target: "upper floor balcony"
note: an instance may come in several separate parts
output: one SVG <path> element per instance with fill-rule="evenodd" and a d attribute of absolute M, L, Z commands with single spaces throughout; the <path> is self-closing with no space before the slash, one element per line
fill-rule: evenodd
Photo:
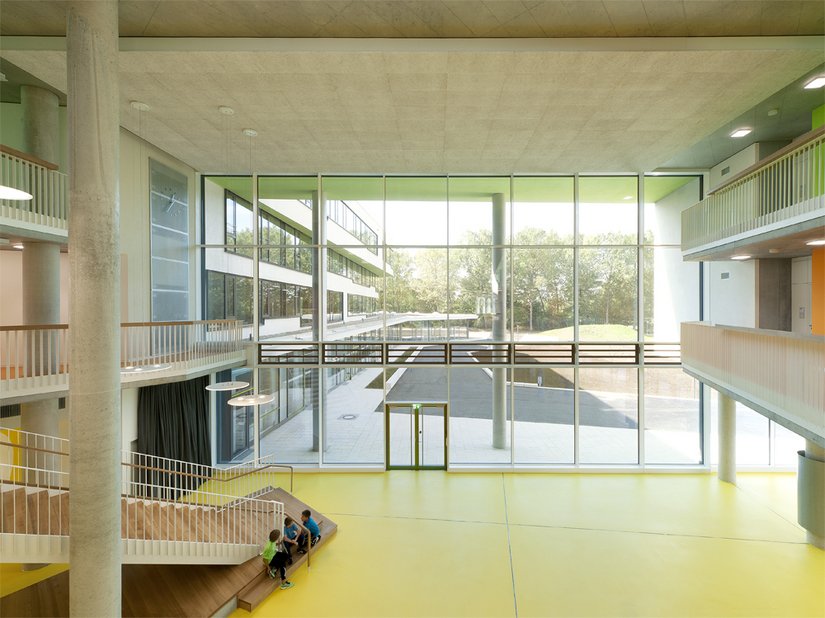
<path fill-rule="evenodd" d="M 760 257 L 780 251 L 786 258 L 798 254 L 805 241 L 817 235 L 821 237 L 825 219 L 825 127 L 810 132 L 784 148 L 733 177 L 729 182 L 713 191 L 702 201 L 682 213 L 681 245 L 684 258 L 690 260 L 727 259 L 737 253 Z"/>
<path fill-rule="evenodd" d="M 123 386 L 133 387 L 185 379 L 244 364 L 246 358 L 242 338 L 242 322 L 233 320 L 204 320 L 206 321 L 126 323 L 121 325 L 121 382 Z M 0 401 L 5 405 L 51 396 L 64 396 L 68 390 L 70 377 L 70 330 L 67 324 L 46 325 L 0 326 Z"/>
<path fill-rule="evenodd" d="M 825 446 L 825 336 L 805 335 L 782 331 L 736 327 L 695 322 L 682 324 L 681 339 L 682 366 L 686 372 L 717 390 L 726 394 L 801 436 Z"/>
<path fill-rule="evenodd" d="M 67 238 L 68 220 L 68 182 L 67 175 L 59 172 L 57 166 L 22 152 L 0 145 L 0 184 L 22 190 L 32 195 L 32 199 L 26 201 L 0 200 L 0 232 L 9 236 L 57 242 L 65 242 Z"/>

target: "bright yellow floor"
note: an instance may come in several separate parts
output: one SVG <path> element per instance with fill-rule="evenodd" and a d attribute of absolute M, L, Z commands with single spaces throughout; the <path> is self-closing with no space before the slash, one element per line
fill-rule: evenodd
<path fill-rule="evenodd" d="M 8 595 L 60 573 L 68 569 L 68 564 L 51 564 L 39 569 L 31 570 L 23 570 L 21 564 L 5 563 L 0 563 L 0 597 Z"/>
<path fill-rule="evenodd" d="M 272 617 L 539 616 L 734 616 L 825 617 L 825 553 L 805 544 L 805 533 L 795 522 L 795 476 L 791 474 L 740 474 L 737 487 L 718 482 L 712 475 L 619 475 L 455 474 L 401 471 L 382 474 L 312 474 L 296 476 L 295 494 L 339 523 L 338 535 L 314 557 L 311 572 L 302 567 L 293 578 L 295 588 L 275 593 L 253 614 Z"/>

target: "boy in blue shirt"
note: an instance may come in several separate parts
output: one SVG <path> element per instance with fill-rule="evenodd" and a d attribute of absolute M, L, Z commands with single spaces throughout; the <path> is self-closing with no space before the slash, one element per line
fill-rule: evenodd
<path fill-rule="evenodd" d="M 301 517 L 303 525 L 306 527 L 310 534 L 310 547 L 314 547 L 321 537 L 318 525 L 312 517 L 311 511 L 307 509 L 303 511 Z M 306 535 L 302 534 L 299 539 L 299 553 L 306 553 L 307 549 L 307 542 Z"/>
<path fill-rule="evenodd" d="M 288 556 L 287 564 L 292 564 L 292 553 L 293 547 L 297 551 L 299 547 L 299 529 L 297 525 L 290 517 L 285 517 L 284 538 L 284 549 Z"/>

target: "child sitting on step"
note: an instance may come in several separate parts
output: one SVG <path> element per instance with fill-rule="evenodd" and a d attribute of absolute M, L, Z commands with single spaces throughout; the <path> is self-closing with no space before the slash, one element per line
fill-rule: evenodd
<path fill-rule="evenodd" d="M 302 512 L 301 517 L 303 523 L 309 532 L 311 538 L 309 544 L 310 547 L 314 547 L 321 537 L 319 527 L 313 518 L 310 510 L 307 509 Z M 308 551 L 306 534 L 302 534 L 299 539 L 299 553 L 304 554 Z"/>
<path fill-rule="evenodd" d="M 293 550 L 297 551 L 299 542 L 299 529 L 296 523 L 290 517 L 286 517 L 285 520 L 283 544 L 285 552 L 289 555 L 288 564 L 292 564 L 292 554 Z"/>
<path fill-rule="evenodd" d="M 269 540 L 265 545 L 261 555 L 264 562 L 267 573 L 273 580 L 276 576 L 276 569 L 278 570 L 282 581 L 280 588 L 283 589 L 291 588 L 294 584 L 286 579 L 286 572 L 285 567 L 289 558 L 288 554 L 282 550 L 280 539 L 282 533 L 278 530 L 272 530 L 269 535 Z"/>

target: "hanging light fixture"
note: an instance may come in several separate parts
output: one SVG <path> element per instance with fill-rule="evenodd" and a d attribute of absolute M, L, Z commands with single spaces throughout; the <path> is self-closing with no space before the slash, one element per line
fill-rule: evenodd
<path fill-rule="evenodd" d="M 15 188 L 3 185 L 0 185 L 0 200 L 23 201 L 33 200 L 32 194 Z"/>
<path fill-rule="evenodd" d="M 208 385 L 205 387 L 207 391 L 228 391 L 237 390 L 249 387 L 249 383 L 242 381 L 228 381 L 224 382 L 220 382 Z"/>
<path fill-rule="evenodd" d="M 275 398 L 275 393 L 270 393 L 268 394 L 258 394 L 256 395 L 252 394 L 235 397 L 227 401 L 228 405 L 235 407 L 256 406 L 262 405 L 273 402 Z"/>

